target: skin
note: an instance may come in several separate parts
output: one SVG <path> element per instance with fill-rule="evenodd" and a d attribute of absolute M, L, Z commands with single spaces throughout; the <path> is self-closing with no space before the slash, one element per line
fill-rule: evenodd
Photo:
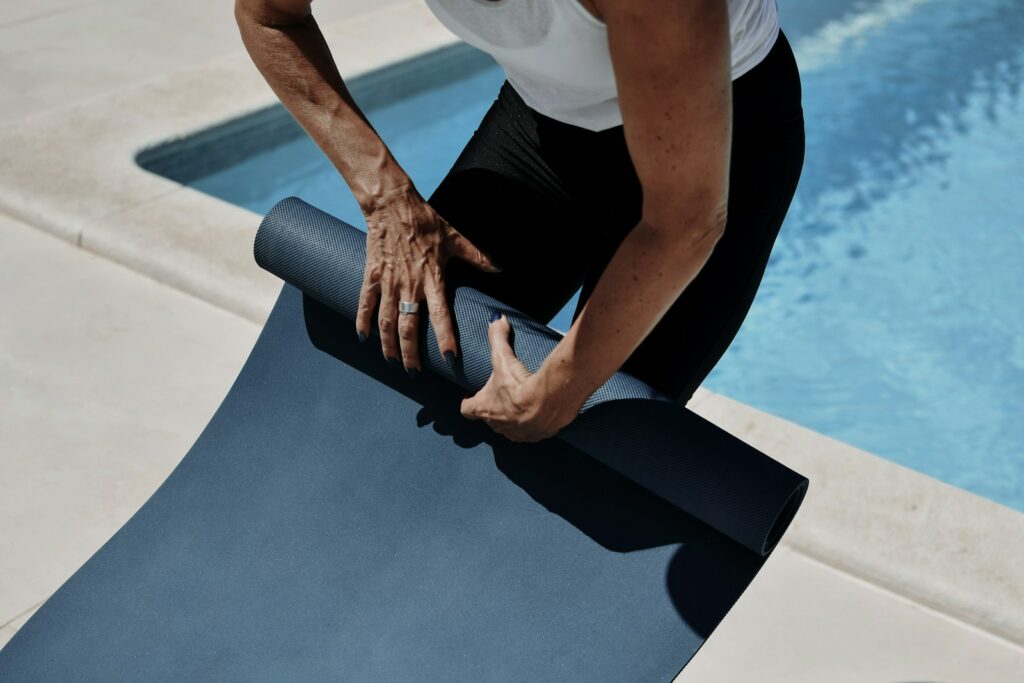
<path fill-rule="evenodd" d="M 626 142 L 644 193 L 641 219 L 618 248 L 577 319 L 536 373 L 530 373 L 516 357 L 509 341 L 510 327 L 504 316 L 489 326 L 493 372 L 485 387 L 460 405 L 464 417 L 482 420 L 512 441 L 536 441 L 552 436 L 575 418 L 586 399 L 623 364 L 704 266 L 725 229 L 732 119 L 729 23 L 726 0 L 646 0 L 642 3 L 611 0 L 582 0 L 584 7 L 606 24 Z M 348 95 L 304 0 L 237 0 L 236 15 L 246 47 L 276 93 L 336 165 L 362 206 L 369 226 L 367 276 L 356 324 L 359 334 L 369 336 L 373 308 L 377 306 L 383 351 L 389 358 L 399 346 L 405 368 L 418 368 L 414 316 L 397 316 L 397 299 L 416 300 L 421 287 L 442 352 L 458 353 L 442 291 L 444 262 L 455 255 L 493 271 L 493 263 L 440 218 L 417 192 Z"/>
<path fill-rule="evenodd" d="M 334 164 L 352 191 L 366 219 L 368 231 L 365 277 L 355 326 L 362 340 L 370 336 L 375 310 L 383 354 L 415 372 L 421 367 L 417 339 L 417 315 L 398 315 L 398 300 L 425 301 L 442 353 L 458 351 L 444 291 L 443 267 L 450 257 L 459 257 L 486 271 L 498 271 L 491 260 L 452 227 L 422 197 L 351 96 L 340 75 L 325 40 L 311 12 L 311 0 L 235 0 L 235 17 L 244 44 L 255 64 L 283 104 Z"/>

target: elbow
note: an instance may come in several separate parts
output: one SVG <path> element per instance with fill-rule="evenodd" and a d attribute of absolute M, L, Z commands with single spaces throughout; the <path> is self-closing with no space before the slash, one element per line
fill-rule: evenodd
<path fill-rule="evenodd" d="M 728 212 L 727 201 L 723 200 L 715 205 L 715 208 L 709 212 L 708 216 L 702 221 L 691 228 L 694 233 L 694 239 L 699 242 L 708 244 L 713 248 L 723 236 L 725 232 L 728 218 Z"/>
<path fill-rule="evenodd" d="M 667 242 L 679 248 L 683 252 L 692 253 L 696 250 L 706 249 L 709 253 L 724 235 L 728 218 L 728 201 L 723 198 L 712 202 L 691 201 L 682 203 L 674 202 L 668 205 L 650 205 L 645 202 L 644 221 L 664 237 Z"/>
<path fill-rule="evenodd" d="M 262 4 L 261 0 L 234 0 L 234 16 L 236 24 L 244 37 L 248 31 L 262 23 L 261 18 L 261 12 Z"/>
<path fill-rule="evenodd" d="M 237 25 L 241 28 L 251 16 L 251 0 L 234 0 L 234 17 Z"/>
<path fill-rule="evenodd" d="M 253 24 L 269 28 L 287 28 L 304 24 L 310 20 L 312 16 L 311 8 L 312 0 L 292 0 L 286 3 L 276 2 L 272 0 L 234 0 L 234 14 L 236 22 L 240 28 Z"/>

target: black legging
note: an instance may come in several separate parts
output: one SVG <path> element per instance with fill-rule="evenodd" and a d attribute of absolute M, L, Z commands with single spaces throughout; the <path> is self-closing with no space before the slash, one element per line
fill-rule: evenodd
<path fill-rule="evenodd" d="M 642 190 L 626 145 L 622 126 L 596 132 L 549 118 L 528 107 L 507 81 L 448 174 L 428 200 L 435 210 L 504 268 L 499 274 L 485 274 L 454 258 L 445 272 L 449 284 L 470 284 L 542 321 L 549 321 L 582 285 L 577 315 L 618 246 L 642 216 Z M 685 404 L 732 342 L 754 299 L 772 248 L 795 191 L 804 162 L 804 130 L 799 73 L 789 42 L 782 33 L 765 60 L 733 82 L 733 129 L 727 226 L 707 263 L 621 368 Z"/>

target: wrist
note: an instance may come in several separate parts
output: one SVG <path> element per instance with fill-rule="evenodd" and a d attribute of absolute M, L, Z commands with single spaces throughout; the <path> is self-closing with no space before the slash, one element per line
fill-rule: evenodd
<path fill-rule="evenodd" d="M 370 216 L 385 209 L 391 205 L 400 202 L 407 202 L 415 198 L 418 192 L 410 180 L 409 182 L 391 187 L 377 194 L 372 195 L 365 203 L 363 211 L 366 216 Z"/>
<path fill-rule="evenodd" d="M 395 202 L 406 200 L 418 194 L 417 190 L 411 178 L 400 169 L 388 172 L 382 172 L 375 175 L 372 182 L 368 182 L 358 192 L 353 192 L 363 214 L 369 216 Z"/>
<path fill-rule="evenodd" d="M 570 353 L 564 350 L 564 344 L 559 344 L 545 360 L 534 376 L 545 402 L 545 409 L 568 415 L 575 416 L 592 392 L 585 385 Z"/>

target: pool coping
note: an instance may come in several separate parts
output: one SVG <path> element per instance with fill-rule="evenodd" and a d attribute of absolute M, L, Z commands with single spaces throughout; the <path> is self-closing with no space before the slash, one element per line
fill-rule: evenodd
<path fill-rule="evenodd" d="M 139 151 L 274 105 L 274 95 L 242 52 L 10 124 L 0 134 L 0 211 L 256 322 L 265 320 L 281 282 L 254 264 L 251 241 L 260 218 L 249 211 L 145 171 L 134 162 Z M 1024 564 L 1024 514 L 1016 511 L 703 388 L 688 407 L 812 479 L 807 499 L 782 542 L 798 551 L 1017 644 L 1024 645 L 1024 611 L 1013 608 L 1024 603 L 1024 581 L 1018 568 Z M 331 45 L 345 45 L 351 58 L 334 51 L 345 79 L 457 42 L 420 1 L 415 0 L 324 27 Z"/>

